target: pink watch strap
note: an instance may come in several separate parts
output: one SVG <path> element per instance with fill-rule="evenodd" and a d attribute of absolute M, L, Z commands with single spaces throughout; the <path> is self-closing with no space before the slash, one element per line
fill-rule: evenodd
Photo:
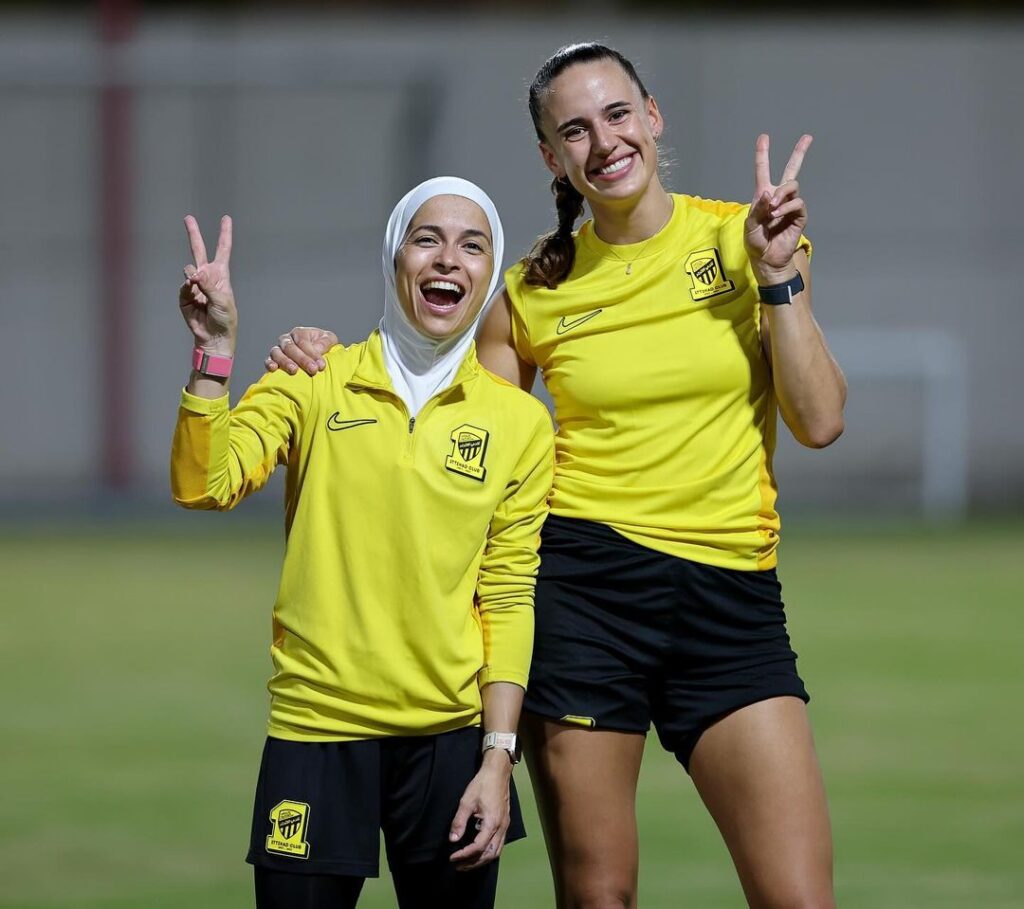
<path fill-rule="evenodd" d="M 209 354 L 199 348 L 193 348 L 192 368 L 202 374 L 215 377 L 225 378 L 230 376 L 234 358 Z"/>

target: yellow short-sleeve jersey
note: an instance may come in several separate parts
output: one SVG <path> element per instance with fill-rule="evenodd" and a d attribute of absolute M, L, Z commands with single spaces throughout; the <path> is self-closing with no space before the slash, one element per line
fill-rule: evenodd
<path fill-rule="evenodd" d="M 550 503 L 553 514 L 605 523 L 628 538 L 659 551 L 708 564 L 737 569 L 767 569 L 775 566 L 780 520 L 775 508 L 777 490 L 772 468 L 777 408 L 768 364 L 762 350 L 759 295 L 742 239 L 747 205 L 676 194 L 669 223 L 649 241 L 614 247 L 598 239 L 589 220 L 576 233 L 576 260 L 570 276 L 555 289 L 525 285 L 521 262 L 506 272 L 506 287 L 512 308 L 512 337 L 521 358 L 538 366 L 554 402 L 557 427 L 555 479 Z"/>

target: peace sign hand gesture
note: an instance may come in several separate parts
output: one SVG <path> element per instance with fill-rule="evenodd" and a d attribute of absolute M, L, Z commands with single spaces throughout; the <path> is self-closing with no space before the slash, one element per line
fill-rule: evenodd
<path fill-rule="evenodd" d="M 213 262 L 208 261 L 205 244 L 196 219 L 190 215 L 184 219 L 194 261 L 183 269 L 186 279 L 179 290 L 179 303 L 183 317 L 195 340 L 195 345 L 208 353 L 233 357 L 237 335 L 237 311 L 230 281 L 229 264 L 232 242 L 232 219 L 226 215 L 221 220 L 219 238 Z"/>
<path fill-rule="evenodd" d="M 757 139 L 755 151 L 755 192 L 744 227 L 744 242 L 749 259 L 760 283 L 771 284 L 791 277 L 791 263 L 807 220 L 807 210 L 804 201 L 799 195 L 798 175 L 806 152 L 812 141 L 812 136 L 804 134 L 798 141 L 783 172 L 780 184 L 774 185 L 771 181 L 769 157 L 769 135 L 761 134 Z"/>

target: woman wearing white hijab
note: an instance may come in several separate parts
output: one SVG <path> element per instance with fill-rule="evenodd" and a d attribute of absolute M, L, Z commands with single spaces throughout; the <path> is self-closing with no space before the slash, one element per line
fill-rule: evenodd
<path fill-rule="evenodd" d="M 456 178 L 436 178 L 415 188 L 394 208 L 384 239 L 385 312 L 380 327 L 366 341 L 330 351 L 318 376 L 267 374 L 230 410 L 227 385 L 237 333 L 237 314 L 230 283 L 231 220 L 224 217 L 215 257 L 210 262 L 195 218 L 185 219 L 194 259 L 178 299 L 194 340 L 193 371 L 182 398 L 170 461 L 175 501 L 188 508 L 227 510 L 264 485 L 276 464 L 287 464 L 285 558 L 274 611 L 270 718 L 256 795 L 248 861 L 254 865 L 258 907 L 355 907 L 365 876 L 376 876 L 379 834 L 382 828 L 400 907 L 491 907 L 502 844 L 524 835 L 511 779 L 517 723 L 531 655 L 537 547 L 554 465 L 551 423 L 544 405 L 478 366 L 473 331 L 501 273 L 502 231 L 494 205 L 478 187 Z"/>

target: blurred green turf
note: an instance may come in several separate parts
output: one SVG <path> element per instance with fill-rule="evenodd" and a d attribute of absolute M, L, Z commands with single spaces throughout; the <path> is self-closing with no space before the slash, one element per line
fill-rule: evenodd
<path fill-rule="evenodd" d="M 0 837 L 3 869 L 0 906 L 30 909 L 159 909 L 185 906 L 229 909 L 251 905 L 249 868 L 242 862 L 265 718 L 270 616 L 281 549 L 279 537 L 233 525 L 226 541 L 216 539 L 219 517 L 195 515 L 195 534 L 142 527 L 0 534 L 3 606 L 0 650 L 5 682 Z M 1024 525 L 1004 523 L 949 530 L 884 529 L 874 532 L 790 531 L 781 556 L 791 631 L 813 699 L 811 710 L 829 791 L 836 844 L 838 897 L 844 907 L 1024 907 L 1024 733 L 1021 729 L 1024 635 L 1019 567 L 1024 549 Z M 744 906 L 728 856 L 683 772 L 650 740 L 639 799 L 642 858 L 641 903 L 645 909 Z M 499 907 L 552 906 L 546 861 L 525 773 L 518 774 L 532 836 L 505 853 Z M 387 882 L 368 881 L 360 907 L 378 909 L 395 905 Z"/>

